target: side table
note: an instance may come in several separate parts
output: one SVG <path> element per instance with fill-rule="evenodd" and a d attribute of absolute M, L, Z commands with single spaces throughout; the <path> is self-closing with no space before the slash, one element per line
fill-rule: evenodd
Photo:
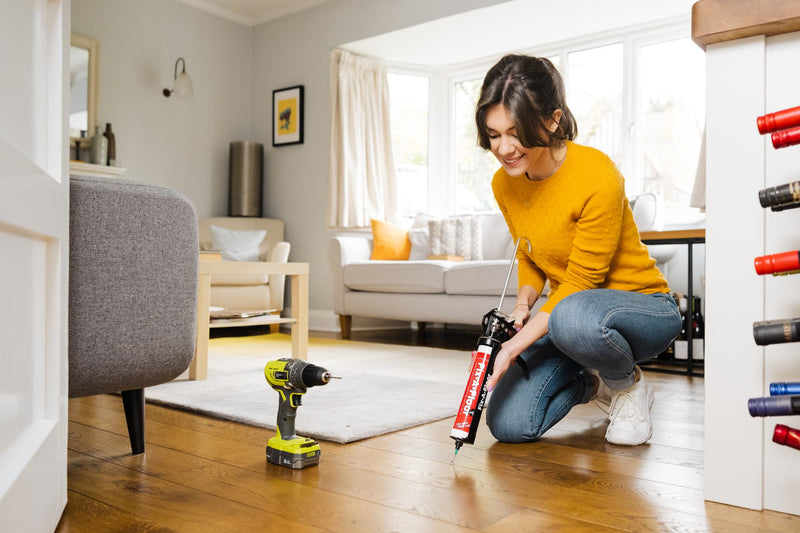
<path fill-rule="evenodd" d="M 216 257 L 202 256 L 199 265 L 198 307 L 197 318 L 197 333 L 195 355 L 189 369 L 189 379 L 194 380 L 207 379 L 209 333 L 210 295 L 210 279 L 212 275 L 222 274 L 229 275 L 258 275 L 281 274 L 291 277 L 291 317 L 270 316 L 265 317 L 269 324 L 291 323 L 292 357 L 305 360 L 307 356 L 308 344 L 308 285 L 309 263 L 238 262 L 234 261 L 217 261 Z"/>
<path fill-rule="evenodd" d="M 687 278 L 687 290 L 690 301 L 693 293 L 693 245 L 698 244 L 705 244 L 705 229 L 694 229 L 692 230 L 654 231 L 641 232 L 640 236 L 643 243 L 647 245 L 670 244 L 683 244 L 687 246 L 687 261 L 688 265 Z M 688 340 L 687 348 L 688 354 L 686 362 L 686 370 L 674 370 L 658 368 L 648 368 L 648 370 L 669 373 L 675 373 L 703 377 L 705 372 L 695 372 L 694 367 L 696 363 L 693 357 L 692 331 L 689 327 L 687 332 Z M 677 361 L 672 363 L 683 365 L 682 361 Z"/>

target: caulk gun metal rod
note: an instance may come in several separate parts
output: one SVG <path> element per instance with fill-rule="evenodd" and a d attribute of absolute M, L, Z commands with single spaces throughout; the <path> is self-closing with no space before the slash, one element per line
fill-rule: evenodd
<path fill-rule="evenodd" d="M 503 302 L 506 294 L 507 288 L 516 258 L 519 246 L 522 240 L 525 240 L 528 244 L 528 251 L 531 252 L 531 244 L 529 240 L 525 237 L 518 237 L 517 241 L 515 245 L 514 251 L 510 261 L 506 279 L 497 310 L 501 311 Z"/>

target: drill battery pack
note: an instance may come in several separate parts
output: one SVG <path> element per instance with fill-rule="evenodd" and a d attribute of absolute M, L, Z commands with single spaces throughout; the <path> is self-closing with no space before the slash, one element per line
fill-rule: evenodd
<path fill-rule="evenodd" d="M 267 462 L 294 469 L 302 469 L 319 464 L 321 452 L 319 444 L 315 440 L 304 437 L 297 437 L 287 440 L 282 439 L 279 435 L 269 439 L 266 449 Z"/>

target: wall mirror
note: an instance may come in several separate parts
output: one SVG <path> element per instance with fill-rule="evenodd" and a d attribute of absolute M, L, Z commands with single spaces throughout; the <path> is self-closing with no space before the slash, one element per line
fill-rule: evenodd
<path fill-rule="evenodd" d="M 70 60 L 70 99 L 69 134 L 72 139 L 91 137 L 97 124 L 99 42 L 95 39 L 72 33 L 71 37 Z"/>

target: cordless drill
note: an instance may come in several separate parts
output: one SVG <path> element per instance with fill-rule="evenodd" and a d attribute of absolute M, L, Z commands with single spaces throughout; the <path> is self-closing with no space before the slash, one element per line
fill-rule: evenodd
<path fill-rule="evenodd" d="M 325 385 L 335 378 L 328 370 L 299 359 L 283 358 L 266 363 L 265 376 L 270 386 L 278 392 L 280 402 L 277 419 L 277 435 L 269 439 L 266 449 L 267 462 L 295 469 L 300 469 L 317 465 L 321 454 L 319 444 L 313 439 L 297 436 L 295 432 L 295 420 L 298 408 L 301 404 L 301 398 L 309 387 Z"/>

